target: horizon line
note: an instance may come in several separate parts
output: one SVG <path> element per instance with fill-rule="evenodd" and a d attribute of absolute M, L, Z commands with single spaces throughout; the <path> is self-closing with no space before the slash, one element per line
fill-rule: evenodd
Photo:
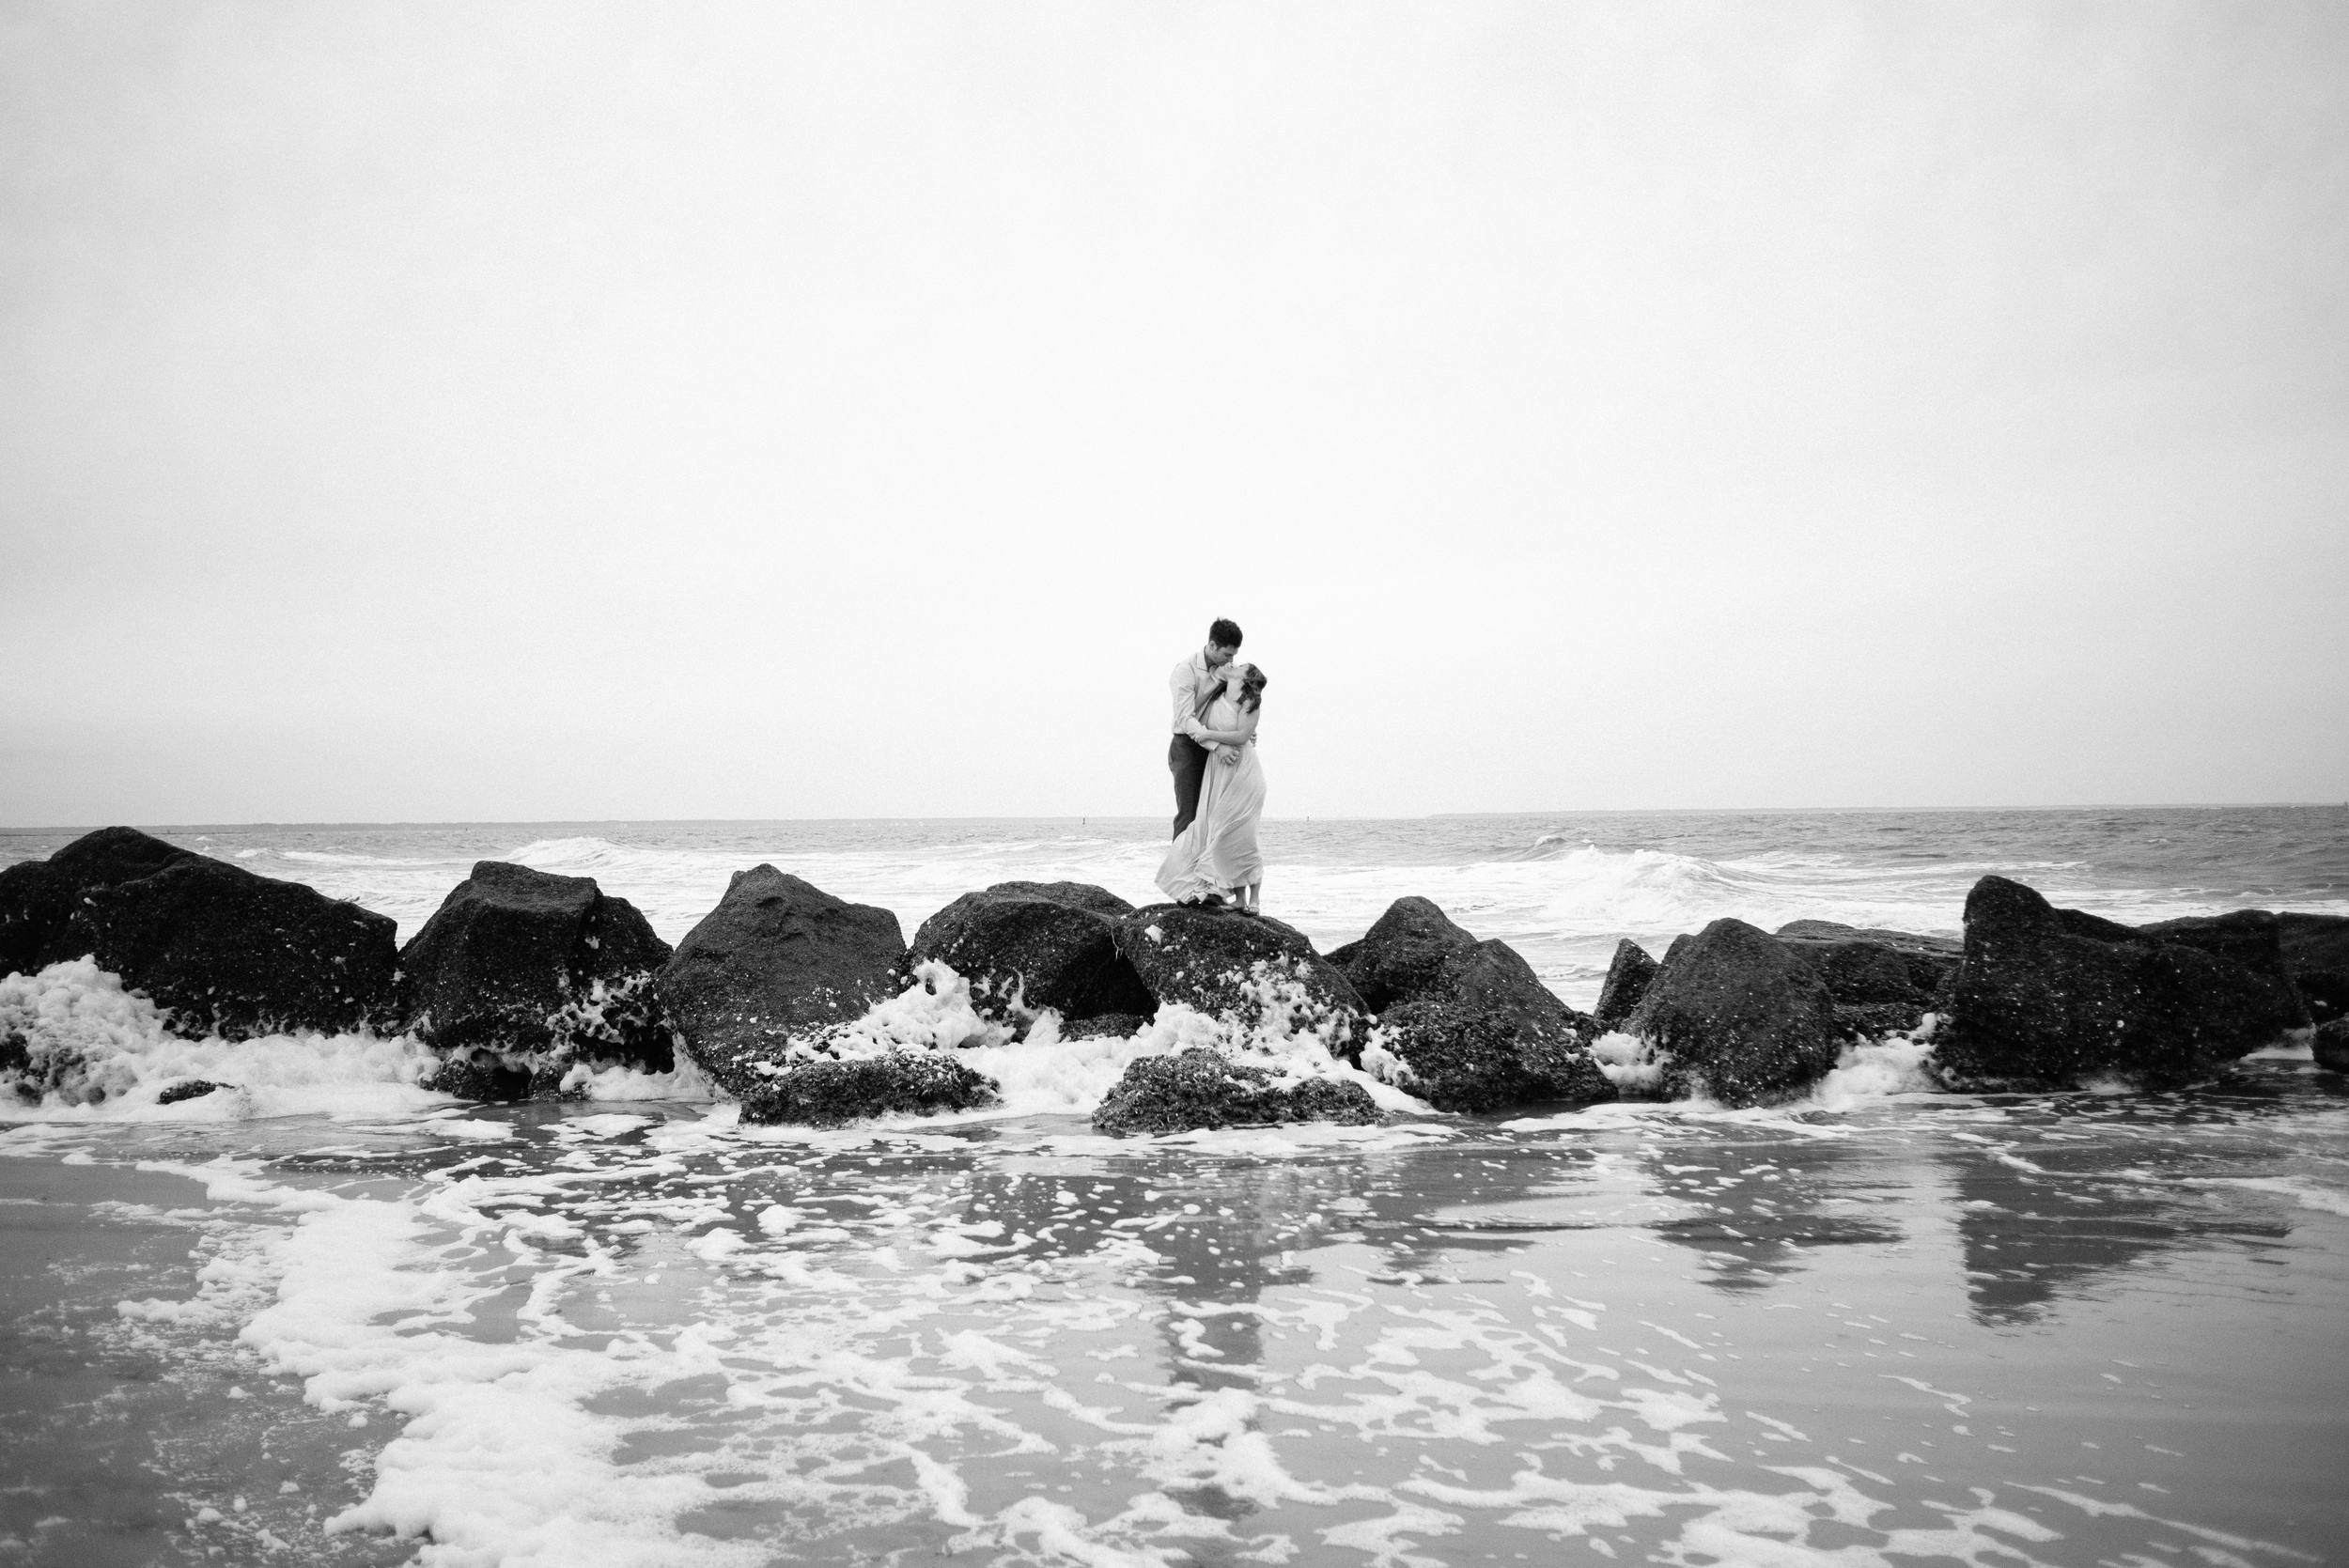
<path fill-rule="evenodd" d="M 109 826 L 129 826 L 144 831 L 350 828 L 566 827 L 625 825 L 697 826 L 783 824 L 999 822 L 1087 822 L 1097 814 L 1107 822 L 1158 822 L 1163 814 L 1079 813 L 1026 815 L 994 814 L 803 816 L 654 817 L 646 816 L 388 819 L 264 819 L 241 822 L 198 821 L 0 826 L 0 833 L 86 833 Z M 1648 815 L 1849 814 L 1968 814 L 2101 811 L 2254 810 L 2318 810 L 2349 807 L 2349 801 L 2267 801 L 2079 802 L 2022 805 L 1854 806 L 1846 805 L 1564 808 L 1441 812 L 1396 815 L 1334 813 L 1265 817 L 1266 822 L 1294 823 L 1322 821 L 1387 822 L 1499 818 Z"/>

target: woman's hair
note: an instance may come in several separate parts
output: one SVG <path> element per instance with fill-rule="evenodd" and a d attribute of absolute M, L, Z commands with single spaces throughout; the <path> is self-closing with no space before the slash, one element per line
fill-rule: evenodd
<path fill-rule="evenodd" d="M 1252 663 L 1244 667 L 1242 677 L 1242 689 L 1237 700 L 1240 706 L 1250 711 L 1255 711 L 1260 707 L 1262 693 L 1269 679 L 1259 667 Z"/>

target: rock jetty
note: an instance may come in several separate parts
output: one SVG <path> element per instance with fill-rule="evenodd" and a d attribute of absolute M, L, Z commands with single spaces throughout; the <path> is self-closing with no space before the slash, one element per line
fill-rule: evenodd
<path fill-rule="evenodd" d="M 559 1093 L 582 1063 L 666 1070 L 679 1052 L 743 1105 L 746 1121 L 830 1125 L 862 1116 L 974 1109 L 998 1102 L 1001 1086 L 957 1053 L 957 1041 L 1007 1045 L 1054 1017 L 1036 1044 L 1210 1028 L 1236 1048 L 1139 1056 L 1100 1109 L 1096 1125 L 1121 1133 L 1378 1115 L 1353 1064 L 1452 1113 L 1610 1099 L 1618 1091 L 1592 1050 L 1602 1036 L 1630 1035 L 1663 1092 L 1750 1106 L 1801 1094 L 1858 1044 L 1905 1034 L 1930 1047 L 1927 1065 L 1944 1087 L 1970 1092 L 2058 1091 L 2106 1079 L 2160 1087 L 2192 1081 L 2284 1038 L 2310 1038 L 2320 1065 L 2349 1072 L 2349 917 L 2244 910 L 2134 927 L 2056 906 L 2019 881 L 1985 876 L 1967 896 L 1962 939 L 1800 920 L 1770 932 L 1729 917 L 1675 939 L 1659 960 L 1627 939 L 1617 943 L 1594 1015 L 1567 1008 L 1504 941 L 1477 938 L 1425 897 L 1399 897 L 1361 939 L 1324 955 L 1287 924 L 1226 908 L 1130 904 L 1090 884 L 1005 882 L 962 895 L 924 924 L 910 946 L 893 911 L 848 902 L 768 864 L 737 873 L 721 901 L 672 952 L 633 907 L 593 881 L 483 861 L 401 950 L 389 918 L 126 828 L 106 828 L 0 873 L 0 974 L 86 958 L 154 1003 L 174 1033 L 235 1040 L 285 1032 L 407 1032 L 440 1054 L 432 1085 L 478 1099 Z M 20 1031 L 0 1041 L 0 1080 L 37 1099 L 72 1075 L 50 1047 Z M 962 1002 L 979 1018 L 910 1043 L 874 1022 Z M 194 1079 L 168 1089 L 174 1101 L 217 1090 Z"/>

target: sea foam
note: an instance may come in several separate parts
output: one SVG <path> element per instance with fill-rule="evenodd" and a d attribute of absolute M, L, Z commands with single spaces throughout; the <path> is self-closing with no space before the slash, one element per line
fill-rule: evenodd
<path fill-rule="evenodd" d="M 208 1122 L 320 1113 L 355 1117 L 429 1112 L 452 1103 L 454 1097 L 418 1086 L 440 1064 L 437 1055 L 411 1034 L 291 1032 L 230 1042 L 214 1036 L 188 1040 L 171 1032 L 167 1013 L 86 957 L 0 978 L 0 1040 L 21 1042 L 26 1064 L 15 1073 L 0 1072 L 0 1105 L 10 1117 L 47 1120 Z M 590 1100 L 707 1100 L 710 1088 L 688 1061 L 672 1073 L 656 1074 L 621 1066 L 577 1065 L 563 1086 Z M 200 1079 L 225 1087 L 169 1104 L 160 1103 L 164 1093 Z"/>

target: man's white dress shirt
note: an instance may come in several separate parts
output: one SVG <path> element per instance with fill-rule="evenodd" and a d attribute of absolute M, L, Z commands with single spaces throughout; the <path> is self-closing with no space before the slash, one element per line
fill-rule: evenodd
<path fill-rule="evenodd" d="M 1174 667 L 1170 677 L 1172 706 L 1172 733 L 1185 735 L 1203 745 L 1208 744 L 1203 738 L 1206 729 L 1198 713 L 1200 694 L 1214 682 L 1217 673 L 1209 668 L 1203 651 L 1193 654 Z"/>

